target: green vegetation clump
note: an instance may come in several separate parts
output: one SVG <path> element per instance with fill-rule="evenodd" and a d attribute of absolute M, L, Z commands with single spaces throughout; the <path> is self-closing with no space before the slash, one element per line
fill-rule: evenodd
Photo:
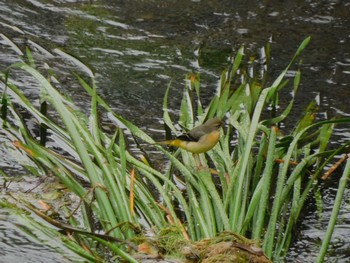
<path fill-rule="evenodd" d="M 253 60 L 246 62 L 243 46 L 237 53 L 229 68 L 221 74 L 220 84 L 215 95 L 207 106 L 202 103 L 199 76 L 194 74 L 188 76 L 181 105 L 179 122 L 186 129 L 190 129 L 213 117 L 223 118 L 225 125 L 219 143 L 207 153 L 200 156 L 202 166 L 199 170 L 192 155 L 180 149 L 174 152 L 157 145 L 151 137 L 135 125 L 111 110 L 107 103 L 99 96 L 94 74 L 89 68 L 76 59 L 60 50 L 53 50 L 56 54 L 73 63 L 87 74 L 89 81 L 74 73 L 77 80 L 91 97 L 91 108 L 89 116 L 82 114 L 69 99 L 60 94 L 52 81 L 54 74 L 50 68 L 44 72 L 38 69 L 29 50 L 19 63 L 13 65 L 0 75 L 3 87 L 1 124 L 10 149 L 28 160 L 26 167 L 29 172 L 43 177 L 56 178 L 65 187 L 58 190 L 69 196 L 64 202 L 41 200 L 39 208 L 27 199 L 28 193 L 13 193 L 1 203 L 8 204 L 14 200 L 26 210 L 32 211 L 52 225 L 61 229 L 54 238 L 51 226 L 40 225 L 40 230 L 50 229 L 51 236 L 88 261 L 106 262 L 112 259 L 136 262 L 141 258 L 175 258 L 182 261 L 194 262 L 265 262 L 281 260 L 287 252 L 292 239 L 293 231 L 306 200 L 313 191 L 325 166 L 330 164 L 335 156 L 347 151 L 349 142 L 335 149 L 328 148 L 335 123 L 349 123 L 350 119 L 337 119 L 315 122 L 315 106 L 313 101 L 292 130 L 286 131 L 282 128 L 294 104 L 295 95 L 287 105 L 279 105 L 279 92 L 284 89 L 289 89 L 296 95 L 300 82 L 301 73 L 298 66 L 292 79 L 285 76 L 311 39 L 307 38 L 303 41 L 290 63 L 270 85 L 268 80 L 269 46 L 265 48 L 265 69 L 257 70 Z M 36 107 L 11 80 L 11 71 L 22 71 L 34 78 L 40 91 L 40 108 Z M 171 162 L 162 172 L 152 166 L 152 160 L 141 146 L 155 147 Z M 168 130 L 177 134 L 168 106 L 169 87 L 165 93 L 163 118 Z M 128 150 L 124 133 L 125 128 L 145 155 L 141 158 L 133 156 Z M 107 134 L 101 129 L 99 115 L 103 111 L 116 126 L 115 134 Z M 18 108 L 35 120 L 40 131 L 40 139 L 32 133 Z M 347 161 L 337 198 L 339 204 L 349 175 L 350 165 Z M 318 260 L 322 262 L 335 222 L 333 218 Z M 54 142 L 54 147 L 45 146 L 48 141 Z M 339 206 L 335 206 L 334 214 L 338 214 Z M 255 240 L 248 243 L 243 236 Z M 257 261 L 252 256 L 258 257 Z"/>

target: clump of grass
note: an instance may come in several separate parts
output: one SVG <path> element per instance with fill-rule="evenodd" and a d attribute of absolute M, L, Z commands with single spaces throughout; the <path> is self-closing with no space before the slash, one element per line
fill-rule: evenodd
<path fill-rule="evenodd" d="M 230 232 L 223 232 L 216 237 L 209 239 L 205 239 L 194 243 L 186 247 L 184 252 L 187 262 L 204 262 L 208 263 L 215 262 L 251 262 L 270 263 L 271 261 L 267 259 L 261 249 L 257 247 L 255 243 L 237 234 Z"/>
<path fill-rule="evenodd" d="M 266 69 L 258 74 L 253 63 L 245 64 L 244 47 L 238 51 L 228 70 L 222 73 L 219 88 L 207 107 L 200 100 L 200 83 L 197 75 L 189 75 L 180 109 L 179 121 L 187 130 L 215 116 L 226 119 L 224 132 L 218 145 L 201 158 L 201 162 L 212 169 L 197 169 L 192 156 L 185 151 L 179 150 L 174 153 L 158 145 L 153 145 L 170 160 L 170 164 L 165 171 L 159 171 L 146 161 L 149 157 L 139 159 L 129 153 L 126 144 L 123 129 L 128 129 L 134 139 L 152 145 L 154 140 L 135 125 L 116 113 L 97 95 L 98 91 L 93 73 L 89 68 L 73 57 L 59 50 L 53 51 L 78 66 L 90 78 L 88 82 L 75 73 L 76 79 L 91 97 L 90 116 L 85 116 L 75 109 L 71 101 L 61 94 L 50 80 L 52 72 L 40 73 L 33 62 L 33 57 L 28 50 L 22 62 L 14 64 L 1 77 L 4 88 L 2 108 L 2 125 L 6 135 L 12 143 L 11 147 L 32 160 L 37 167 L 36 174 L 56 176 L 79 201 L 78 207 L 61 206 L 58 214 L 66 213 L 66 223 L 53 220 L 18 196 L 18 201 L 66 233 L 72 233 L 76 243 L 88 249 L 81 255 L 87 259 L 104 260 L 108 253 L 101 255 L 100 247 L 108 248 L 111 254 L 130 262 L 138 262 L 133 255 L 141 251 L 135 240 L 144 240 L 146 230 L 152 230 L 157 235 L 155 254 L 174 255 L 173 246 L 215 237 L 226 231 L 246 236 L 260 242 L 267 257 L 277 261 L 287 253 L 292 237 L 292 231 L 298 219 L 301 210 L 325 165 L 329 164 L 334 156 L 344 151 L 349 143 L 331 151 L 327 149 L 335 123 L 349 123 L 350 119 L 337 119 L 314 122 L 315 110 L 311 105 L 290 133 L 282 130 L 280 124 L 286 121 L 293 106 L 295 95 L 284 109 L 277 110 L 280 90 L 289 88 L 296 94 L 300 83 L 301 72 L 298 67 L 292 81 L 285 76 L 311 39 L 306 37 L 289 64 L 269 86 Z M 41 112 L 29 101 L 11 79 L 11 70 L 22 70 L 36 80 L 41 91 Z M 18 106 L 26 110 L 42 128 L 44 136 L 38 141 L 30 131 L 20 113 L 16 110 Z M 98 108 L 102 108 L 112 121 L 118 125 L 113 135 L 105 134 L 99 125 Z M 169 85 L 164 98 L 164 122 L 171 131 L 177 133 L 168 106 Z M 55 148 L 46 147 L 44 138 L 53 138 L 57 143 Z M 267 63 L 269 59 L 269 45 L 265 49 Z M 150 184 L 157 194 L 150 190 Z M 217 180 L 213 182 L 213 172 Z M 233 137 L 237 142 L 232 145 Z"/>

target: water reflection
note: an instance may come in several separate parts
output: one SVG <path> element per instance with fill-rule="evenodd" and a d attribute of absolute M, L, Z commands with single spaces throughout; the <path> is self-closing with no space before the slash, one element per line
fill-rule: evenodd
<path fill-rule="evenodd" d="M 304 210 L 302 218 L 303 222 L 302 221 L 300 232 L 299 230 L 297 240 L 293 245 L 287 258 L 287 262 L 314 262 L 319 252 L 319 246 L 320 246 L 332 212 L 332 207 L 337 190 L 331 183 L 326 183 L 321 185 L 321 189 L 324 205 L 323 207 L 317 207 L 317 204 L 309 204 Z M 350 252 L 349 247 L 350 238 L 349 234 L 350 228 L 350 207 L 349 202 L 344 201 L 340 213 L 337 220 L 338 221 L 332 237 L 328 255 L 325 262 L 340 262 L 344 263 L 349 261 Z M 350 190 L 346 190 L 344 196 L 344 200 L 349 200 L 350 194 Z"/>
<path fill-rule="evenodd" d="M 18 262 L 27 263 L 34 262 L 38 263 L 61 262 L 77 262 L 82 261 L 82 259 L 70 251 L 61 247 L 52 240 L 48 240 L 38 233 L 34 233 L 34 228 L 31 229 L 27 227 L 27 223 L 18 215 L 8 213 L 3 207 L 0 211 L 0 242 L 1 246 L 0 257 L 0 262 Z"/>
<path fill-rule="evenodd" d="M 62 91 L 75 98 L 79 106 L 86 109 L 90 100 L 64 73 L 75 68 L 35 45 L 38 43 L 49 50 L 58 47 L 73 54 L 92 67 L 96 73 L 98 80 L 99 92 L 111 105 L 113 109 L 152 134 L 161 134 L 162 124 L 157 121 L 162 115 L 162 101 L 167 85 L 172 81 L 170 108 L 177 109 L 181 96 L 185 74 L 192 71 L 201 73 L 203 99 L 211 98 L 222 70 L 228 63 L 229 57 L 244 43 L 248 55 L 255 56 L 267 41 L 271 41 L 272 55 L 271 79 L 278 74 L 290 60 L 301 40 L 310 34 L 312 38 L 311 44 L 304 53 L 302 64 L 302 82 L 296 102 L 296 115 L 300 114 L 312 98 L 318 97 L 322 113 L 318 117 L 348 116 L 350 112 L 349 98 L 350 94 L 350 3 L 346 1 L 276 1 L 229 0 L 193 1 L 184 0 L 174 1 L 144 1 L 140 0 L 120 1 L 103 0 L 95 1 L 83 1 L 61 0 L 52 1 L 36 0 L 0 0 L 0 32 L 13 39 L 22 49 L 27 43 L 37 51 L 36 56 L 48 62 L 54 69 L 60 73 L 63 80 Z M 319 221 L 314 207 L 309 207 L 309 214 L 306 210 L 300 233 L 289 256 L 290 263 L 296 258 L 300 262 L 313 262 L 323 232 L 331 211 L 325 210 L 321 226 L 315 227 Z M 340 247 L 333 249 L 340 255 L 332 255 L 332 259 L 343 259 L 349 249 L 344 232 L 349 235 L 348 223 L 345 219 L 339 225 L 334 237 Z M 0 45 L 0 61 L 3 68 L 18 60 L 18 56 L 13 49 L 5 45 Z M 39 91 L 32 81 L 21 76 L 19 86 L 25 87 L 26 92 L 35 98 Z M 347 132 L 339 128 L 336 132 L 337 138 L 350 137 Z M 2 228 L 14 231 L 15 225 L 7 224 Z M 328 199 L 326 191 L 325 196 L 326 207 L 332 203 L 332 199 Z M 334 195 L 336 189 L 330 187 L 328 195 Z M 342 217 L 349 213 L 342 210 Z M 16 242 L 10 238 L 6 242 Z M 32 250 L 25 248 L 23 253 Z"/>

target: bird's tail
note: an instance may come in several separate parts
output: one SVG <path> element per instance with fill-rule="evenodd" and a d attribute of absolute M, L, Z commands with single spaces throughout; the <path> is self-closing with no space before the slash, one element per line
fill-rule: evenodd
<path fill-rule="evenodd" d="M 175 140 L 171 140 L 159 141 L 154 144 L 165 145 L 173 146 L 177 147 L 181 147 L 182 143 L 182 141 L 178 139 L 173 139 Z"/>

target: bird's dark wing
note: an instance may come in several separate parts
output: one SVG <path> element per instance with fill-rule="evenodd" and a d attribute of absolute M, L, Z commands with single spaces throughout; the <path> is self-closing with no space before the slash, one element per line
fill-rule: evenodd
<path fill-rule="evenodd" d="M 222 125 L 222 123 L 218 118 L 214 118 L 214 119 L 207 121 L 206 123 L 196 127 L 191 130 L 190 131 L 179 136 L 176 138 L 185 141 L 192 141 L 196 142 L 200 140 L 201 137 L 210 133 L 214 131 L 219 129 Z"/>
<path fill-rule="evenodd" d="M 200 139 L 198 138 L 196 138 L 192 136 L 188 133 L 185 133 L 181 135 L 176 138 L 184 141 L 189 141 L 187 142 L 192 141 L 196 142 Z"/>

